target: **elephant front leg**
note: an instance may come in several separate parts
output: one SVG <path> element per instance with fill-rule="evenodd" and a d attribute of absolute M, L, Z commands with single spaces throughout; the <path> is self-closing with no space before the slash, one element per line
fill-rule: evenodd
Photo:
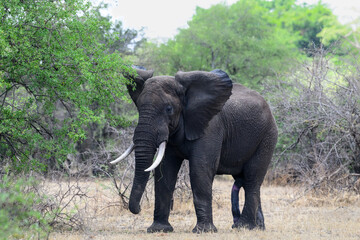
<path fill-rule="evenodd" d="M 159 232 L 172 232 L 173 228 L 168 221 L 171 207 L 173 194 L 177 178 L 177 175 L 180 168 L 182 162 L 181 160 L 169 159 L 165 157 L 160 166 L 156 168 L 155 173 L 155 200 L 154 219 L 153 223 L 147 230 L 148 233 Z"/>
<path fill-rule="evenodd" d="M 190 174 L 191 180 L 191 185 L 193 194 L 194 202 L 195 209 L 197 218 L 197 223 L 195 227 L 192 231 L 193 233 L 212 232 L 217 232 L 217 230 L 213 223 L 212 206 L 212 188 L 213 176 L 203 176 L 201 172 L 196 174 L 192 173 Z"/>

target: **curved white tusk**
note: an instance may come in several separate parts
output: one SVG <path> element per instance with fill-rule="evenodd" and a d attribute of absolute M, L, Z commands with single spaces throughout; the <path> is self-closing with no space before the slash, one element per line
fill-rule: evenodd
<path fill-rule="evenodd" d="M 150 167 L 143 171 L 149 172 L 147 171 L 151 171 L 157 167 L 161 162 L 164 156 L 165 151 L 166 147 L 166 141 L 165 141 L 161 143 L 159 147 L 158 153 L 156 159 Z"/>
<path fill-rule="evenodd" d="M 134 145 L 135 147 L 134 143 L 131 143 L 131 144 L 127 150 L 118 158 L 110 162 L 111 164 L 115 164 L 126 158 L 134 149 Z"/>

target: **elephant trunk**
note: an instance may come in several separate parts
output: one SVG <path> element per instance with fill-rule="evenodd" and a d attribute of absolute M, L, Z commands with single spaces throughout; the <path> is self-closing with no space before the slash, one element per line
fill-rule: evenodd
<path fill-rule="evenodd" d="M 129 201 L 129 209 L 132 213 L 137 214 L 140 212 L 140 201 L 145 189 L 150 173 L 145 171 L 148 168 L 152 165 L 153 159 L 156 152 L 156 141 L 155 134 L 149 132 L 149 126 L 138 125 L 136 129 L 134 134 L 135 154 L 135 174 L 132 188 Z"/>
<path fill-rule="evenodd" d="M 140 212 L 140 201 L 145 189 L 147 182 L 149 178 L 149 171 L 157 166 L 156 164 L 152 165 L 155 153 L 157 148 L 161 145 L 166 145 L 160 143 L 168 141 L 169 130 L 165 122 L 157 118 L 157 115 L 153 114 L 153 109 L 146 105 L 143 108 L 139 109 L 139 122 L 135 130 L 134 135 L 133 141 L 135 146 L 135 174 L 129 202 L 129 209 L 132 213 L 136 214 Z M 164 146 L 159 149 L 163 149 L 164 152 L 165 150 Z M 150 168 L 148 167 L 153 166 Z"/>
<path fill-rule="evenodd" d="M 132 213 L 137 214 L 140 212 L 140 201 L 145 189 L 147 182 L 149 178 L 150 172 L 144 172 L 151 164 L 156 151 L 156 148 L 140 146 L 135 146 L 135 157 L 136 161 L 135 166 L 135 174 L 129 202 L 129 209 Z"/>

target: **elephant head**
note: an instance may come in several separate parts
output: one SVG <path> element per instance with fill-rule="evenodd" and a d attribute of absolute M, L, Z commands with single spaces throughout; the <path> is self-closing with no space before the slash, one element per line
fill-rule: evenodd
<path fill-rule="evenodd" d="M 133 143 L 127 151 L 118 159 L 121 159 L 135 148 L 135 174 L 129 202 L 129 208 L 131 212 L 136 214 L 140 212 L 140 201 L 149 177 L 149 171 L 155 168 L 160 162 L 164 155 L 166 143 L 175 135 L 183 141 L 192 141 L 201 138 L 210 121 L 216 114 L 220 112 L 223 106 L 231 94 L 232 86 L 232 82 L 226 73 L 220 70 L 215 70 L 211 72 L 198 71 L 188 72 L 178 72 L 175 77 L 169 76 L 160 76 L 152 77 L 154 72 L 141 69 L 136 69 L 137 73 L 137 77 L 132 77 L 135 87 L 129 85 L 127 89 L 139 112 L 139 117 L 138 124 L 134 132 Z M 159 146 L 159 152 L 157 158 L 153 164 L 153 159 Z"/>

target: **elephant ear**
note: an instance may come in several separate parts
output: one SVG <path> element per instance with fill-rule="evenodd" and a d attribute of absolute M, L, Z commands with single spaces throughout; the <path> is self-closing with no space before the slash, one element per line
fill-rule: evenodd
<path fill-rule="evenodd" d="M 132 80 L 134 84 L 130 84 L 126 85 L 129 93 L 131 97 L 135 104 L 136 106 L 137 104 L 137 100 L 141 92 L 142 92 L 145 81 L 153 76 L 154 71 L 150 70 L 146 70 L 145 68 L 136 66 L 133 66 L 133 67 L 136 71 L 136 75 L 126 75 L 125 77 Z"/>
<path fill-rule="evenodd" d="M 210 72 L 199 71 L 187 72 L 178 72 L 174 78 L 185 88 L 184 111 L 184 115 L 185 135 L 188 140 L 194 140 L 200 138 L 203 134 L 208 125 L 210 120 L 218 113 L 219 113 L 230 96 L 232 89 L 232 81 L 224 71 L 216 69 Z"/>

